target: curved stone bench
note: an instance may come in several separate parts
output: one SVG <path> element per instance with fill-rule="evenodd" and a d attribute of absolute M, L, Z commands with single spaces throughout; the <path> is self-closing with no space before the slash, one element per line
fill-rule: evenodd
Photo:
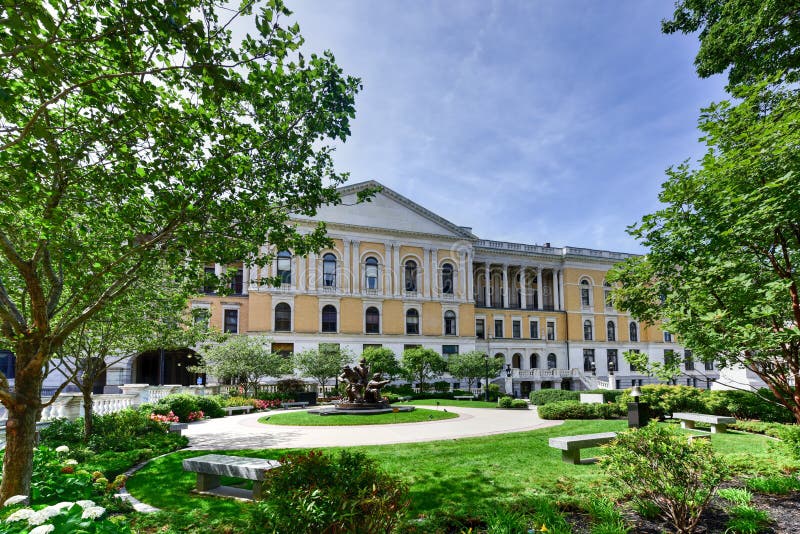
<path fill-rule="evenodd" d="M 207 493 L 222 496 L 244 498 L 251 498 L 259 501 L 262 497 L 262 482 L 266 475 L 266 471 L 281 466 L 280 461 L 215 454 L 207 455 L 185 459 L 182 463 L 184 471 L 197 473 L 196 492 Z M 221 486 L 220 480 L 221 476 L 254 480 L 252 494 L 242 489 L 225 486 Z"/>
<path fill-rule="evenodd" d="M 550 447 L 562 450 L 562 461 L 574 464 L 589 463 L 594 459 L 587 459 L 582 462 L 580 458 L 580 449 L 595 447 L 609 442 L 615 439 L 617 434 L 613 432 L 556 437 L 548 439 Z"/>

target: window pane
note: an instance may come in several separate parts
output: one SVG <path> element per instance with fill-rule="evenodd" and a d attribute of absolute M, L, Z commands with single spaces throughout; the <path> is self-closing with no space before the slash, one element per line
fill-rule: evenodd
<path fill-rule="evenodd" d="M 445 335 L 456 335 L 456 314 L 451 311 L 447 311 L 444 315 L 445 331 Z"/>
<path fill-rule="evenodd" d="M 282 251 L 278 253 L 277 266 L 277 274 L 280 279 L 282 284 L 291 284 L 291 254 L 287 251 Z"/>
<path fill-rule="evenodd" d="M 607 340 L 610 341 L 615 341 L 616 336 L 615 329 L 615 324 L 612 320 L 607 323 Z"/>
<path fill-rule="evenodd" d="M 503 328 L 503 321 L 501 320 L 495 320 L 494 324 L 495 336 L 497 338 L 502 338 L 504 337 Z"/>
<path fill-rule="evenodd" d="M 485 337 L 485 324 L 484 319 L 476 319 L 476 337 L 480 339 L 484 339 Z"/>
<path fill-rule="evenodd" d="M 238 310 L 231 310 L 229 309 L 224 311 L 224 332 L 229 333 L 238 333 Z"/>
<path fill-rule="evenodd" d="M 371 257 L 366 259 L 365 266 L 365 283 L 366 289 L 373 290 L 378 289 L 378 261 L 374 258 Z"/>
<path fill-rule="evenodd" d="M 520 321 L 513 321 L 512 324 L 512 337 L 515 338 L 521 338 L 521 325 Z"/>
<path fill-rule="evenodd" d="M 406 334 L 419 334 L 419 315 L 416 309 L 412 309 L 407 311 L 406 316 Z"/>
<path fill-rule="evenodd" d="M 530 324 L 530 337 L 533 339 L 538 339 L 539 337 L 539 333 L 538 322 L 533 320 Z"/>
<path fill-rule="evenodd" d="M 547 340 L 555 340 L 555 323 L 553 322 L 549 322 L 548 320 L 547 325 Z"/>
<path fill-rule="evenodd" d="M 332 254 L 328 253 L 323 256 L 323 287 L 336 287 L 336 257 Z"/>
<path fill-rule="evenodd" d="M 279 303 L 275 308 L 275 331 L 291 331 L 291 309 L 288 303 Z"/>
<path fill-rule="evenodd" d="M 379 333 L 380 329 L 380 318 L 378 309 L 374 307 L 369 307 L 366 311 L 366 323 L 365 327 L 366 333 Z"/>
<path fill-rule="evenodd" d="M 445 264 L 442 268 L 442 294 L 453 294 L 453 267 L 449 264 Z"/>
<path fill-rule="evenodd" d="M 410 260 L 405 263 L 405 290 L 411 292 L 417 291 L 417 266 L 416 262 Z"/>
<path fill-rule="evenodd" d="M 337 332 L 337 311 L 335 307 L 331 305 L 325 305 L 322 310 L 322 332 Z"/>

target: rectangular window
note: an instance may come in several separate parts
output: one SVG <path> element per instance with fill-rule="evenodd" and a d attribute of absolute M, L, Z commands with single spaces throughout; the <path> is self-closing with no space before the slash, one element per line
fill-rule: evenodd
<path fill-rule="evenodd" d="M 515 338 L 521 338 L 521 323 L 519 320 L 515 320 L 513 321 L 512 322 L 512 337 Z"/>
<path fill-rule="evenodd" d="M 207 294 L 211 294 L 215 292 L 216 280 L 216 272 L 214 266 L 206 266 L 204 268 L 203 289 L 203 293 Z"/>
<path fill-rule="evenodd" d="M 502 338 L 504 337 L 503 326 L 503 320 L 501 319 L 495 319 L 494 324 L 494 334 L 495 338 Z"/>
<path fill-rule="evenodd" d="M 197 307 L 192 309 L 193 318 L 194 324 L 199 325 L 205 329 L 209 329 L 210 317 L 210 309 L 206 308 Z"/>
<path fill-rule="evenodd" d="M 235 295 L 239 295 L 243 294 L 243 271 L 241 268 L 237 268 L 230 278 L 230 288 L 231 294 Z"/>
<path fill-rule="evenodd" d="M 340 349 L 340 345 L 337 343 L 319 343 L 319 354 L 329 354 L 338 353 Z"/>
<path fill-rule="evenodd" d="M 555 340 L 555 323 L 551 321 L 548 321 L 546 325 L 547 331 L 547 340 L 550 341 Z"/>
<path fill-rule="evenodd" d="M 238 333 L 238 310 L 234 309 L 225 309 L 224 312 L 224 333 Z"/>
<path fill-rule="evenodd" d="M 382 344 L 363 344 L 362 349 L 362 351 L 365 351 L 369 349 L 378 348 L 382 348 Z"/>
<path fill-rule="evenodd" d="M 714 370 L 714 362 L 712 361 L 708 361 L 704 362 L 705 371 L 710 371 Z"/>
<path fill-rule="evenodd" d="M 590 372 L 595 373 L 595 353 L 594 349 L 583 349 L 584 365 L 584 372 Z"/>
<path fill-rule="evenodd" d="M 664 342 L 668 343 L 672 342 L 672 335 L 670 332 L 666 332 L 666 330 L 663 334 Z"/>
<path fill-rule="evenodd" d="M 274 353 L 279 354 L 285 357 L 290 356 L 294 351 L 294 343 L 272 343 L 271 347 L 271 351 Z"/>
<path fill-rule="evenodd" d="M 630 368 L 631 372 L 637 372 L 638 370 L 637 366 L 635 364 L 631 363 L 630 364 Z M 629 352 L 633 353 L 638 354 L 640 353 L 640 349 L 631 349 Z"/>
<path fill-rule="evenodd" d="M 476 324 L 475 328 L 476 338 L 480 339 L 484 339 L 485 337 L 485 320 L 483 319 L 476 319 Z"/>
<path fill-rule="evenodd" d="M 692 351 L 688 349 L 684 351 L 684 365 L 686 370 L 695 370 L 693 355 Z"/>
<path fill-rule="evenodd" d="M 448 356 L 452 354 L 458 354 L 459 352 L 459 346 L 457 345 L 443 345 L 442 348 L 442 354 L 445 358 Z"/>
<path fill-rule="evenodd" d="M 531 321 L 530 324 L 530 337 L 533 339 L 539 339 L 539 326 L 538 321 Z"/>
<path fill-rule="evenodd" d="M 619 371 L 618 350 L 616 349 L 607 349 L 607 361 L 608 369 L 609 373 L 613 373 Z"/>
<path fill-rule="evenodd" d="M 667 367 L 673 365 L 677 363 L 676 356 L 674 350 L 670 349 L 664 349 L 664 363 Z"/>

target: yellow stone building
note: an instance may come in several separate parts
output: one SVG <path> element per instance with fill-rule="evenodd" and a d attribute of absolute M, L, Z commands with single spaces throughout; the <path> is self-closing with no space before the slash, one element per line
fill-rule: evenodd
<path fill-rule="evenodd" d="M 504 360 L 505 368 L 495 380 L 505 391 L 524 396 L 531 390 L 545 387 L 578 389 L 646 383 L 651 380 L 631 369 L 621 353 L 639 349 L 654 358 L 675 357 L 686 361 L 688 383 L 705 387 L 707 371 L 694 373 L 690 354 L 656 326 L 639 324 L 613 307 L 605 275 L 610 268 L 629 254 L 589 249 L 485 240 L 475 236 L 469 228 L 446 220 L 409 199 L 373 181 L 342 187 L 340 205 L 323 207 L 314 218 L 295 218 L 299 229 L 310 229 L 321 220 L 326 222 L 333 247 L 305 257 L 276 249 L 274 263 L 262 269 L 250 269 L 247 265 L 209 266 L 208 270 L 238 269 L 231 296 L 204 295 L 192 300 L 192 308 L 207 308 L 212 326 L 232 333 L 270 336 L 275 351 L 295 352 L 329 343 L 349 348 L 356 356 L 369 346 L 387 346 L 399 357 L 406 347 L 427 346 L 446 356 L 475 349 Z M 383 187 L 370 203 L 356 203 L 356 196 L 363 188 Z M 128 381 L 153 381 L 133 362 Z M 262 285 L 260 279 L 275 276 L 283 279 L 280 288 Z M 452 387 L 466 386 L 451 379 Z"/>

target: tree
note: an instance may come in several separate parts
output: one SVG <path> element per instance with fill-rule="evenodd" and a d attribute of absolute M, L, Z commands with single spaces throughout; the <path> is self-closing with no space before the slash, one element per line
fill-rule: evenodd
<path fill-rule="evenodd" d="M 224 342 L 207 346 L 201 350 L 202 362 L 197 366 L 190 369 L 194 372 L 202 372 L 222 380 L 229 381 L 242 387 L 245 394 L 257 395 L 261 378 L 272 377 L 278 378 L 293 371 L 291 359 L 280 354 L 271 352 L 270 347 L 271 341 L 267 338 L 259 336 L 236 335 L 230 337 Z"/>
<path fill-rule="evenodd" d="M 450 355 L 447 365 L 449 373 L 455 378 L 467 380 L 468 389 L 472 388 L 472 383 L 486 376 L 488 362 L 488 377 L 495 378 L 503 367 L 503 360 L 498 358 L 490 358 L 486 359 L 484 353 L 479 351 L 470 351 L 466 353 Z"/>
<path fill-rule="evenodd" d="M 420 347 L 407 349 L 403 353 L 401 365 L 405 375 L 411 380 L 417 381 L 421 390 L 425 389 L 427 381 L 438 376 L 447 369 L 447 363 L 440 355 L 431 349 L 427 349 Z"/>
<path fill-rule="evenodd" d="M 662 28 L 665 33 L 681 32 L 686 34 L 699 32 L 700 46 L 695 62 L 698 74 L 703 78 L 728 71 L 730 87 L 753 84 L 774 77 L 775 82 L 796 82 L 800 74 L 800 6 L 796 0 L 683 0 L 678 2 L 672 19 L 663 21 Z"/>
<path fill-rule="evenodd" d="M 294 367 L 299 370 L 302 376 L 313 378 L 319 383 L 321 393 L 323 390 L 328 380 L 337 377 L 345 365 L 352 362 L 354 356 L 348 350 L 339 348 L 327 347 L 328 348 L 311 349 L 295 354 L 293 358 Z"/>
<path fill-rule="evenodd" d="M 367 360 L 373 372 L 379 372 L 388 379 L 393 381 L 404 373 L 394 353 L 391 349 L 384 347 L 371 347 L 366 349 L 362 353 L 362 357 Z"/>
<path fill-rule="evenodd" d="M 257 2 L 246 2 L 232 15 L 226 3 L 215 0 L 179 0 L 171 2 L 50 2 L 4 4 L 0 11 L 4 23 L 0 35 L 0 194 L 0 341 L 17 355 L 13 392 L 5 377 L 0 377 L 0 400 L 8 410 L 0 501 L 29 491 L 36 419 L 42 407 L 40 393 L 45 367 L 67 337 L 139 281 L 153 280 L 150 275 L 164 265 L 180 282 L 195 283 L 205 262 L 267 264 L 272 250 L 292 250 L 300 256 L 327 243 L 323 224 L 304 236 L 289 221 L 290 214 L 313 215 L 319 205 L 338 202 L 337 186 L 347 177 L 334 171 L 330 141 L 346 139 L 360 81 L 344 75 L 329 52 L 307 58 L 297 51 L 302 41 L 297 25 L 280 24 L 289 13 L 280 0 L 272 0 L 255 15 L 256 33 L 234 43 L 229 27 L 234 18 L 254 16 Z M 266 238 L 273 248 L 261 249 Z"/>
<path fill-rule="evenodd" d="M 745 98 L 737 107 L 725 102 L 706 108 L 700 122 L 709 149 L 700 166 L 694 169 L 685 164 L 669 170 L 659 198 L 667 207 L 646 217 L 629 231 L 649 249 L 648 255 L 634 258 L 616 267 L 608 278 L 623 285 L 615 293 L 615 303 L 638 319 L 653 323 L 664 318 L 670 331 L 679 335 L 682 342 L 704 361 L 718 360 L 721 366 L 742 365 L 757 374 L 800 423 L 800 190 L 797 186 L 800 157 L 800 98 L 795 91 L 771 91 L 762 86 L 742 92 Z"/>

